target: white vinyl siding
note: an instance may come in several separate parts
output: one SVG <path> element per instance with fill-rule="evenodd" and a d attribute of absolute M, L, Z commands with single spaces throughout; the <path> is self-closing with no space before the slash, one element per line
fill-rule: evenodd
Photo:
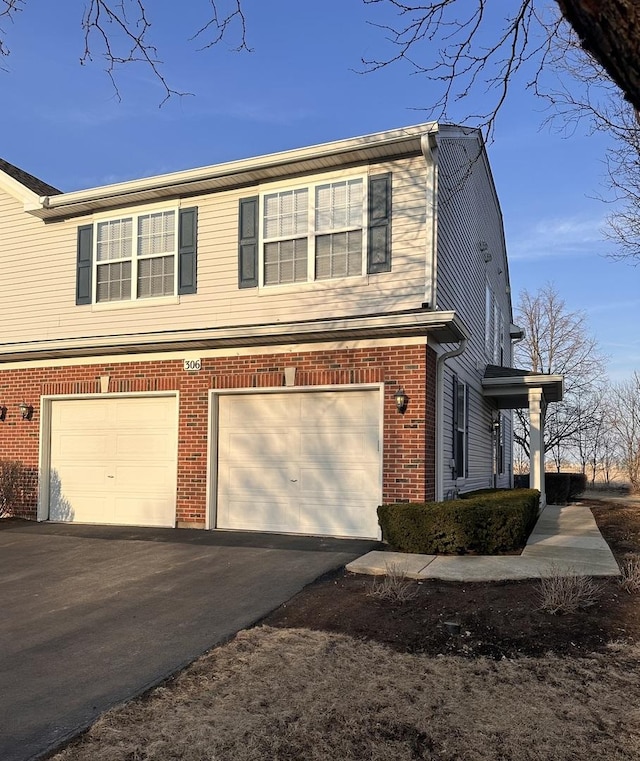
<path fill-rule="evenodd" d="M 482 377 L 487 363 L 510 366 L 511 360 L 508 327 L 511 317 L 507 259 L 501 216 L 489 168 L 483 156 L 479 156 L 477 139 L 449 137 L 443 128 L 439 145 L 438 254 L 438 304 L 441 309 L 454 309 L 470 330 L 470 338 L 463 354 L 450 360 L 445 367 L 443 449 L 446 466 L 453 450 L 454 421 L 453 374 L 468 386 L 468 423 L 466 476 L 462 484 L 453 479 L 454 468 L 444 467 L 443 489 L 445 496 L 453 496 L 460 488 L 466 491 L 493 486 L 494 453 L 492 423 L 495 408 L 482 394 Z M 504 414 L 505 471 L 498 478 L 498 486 L 508 486 L 511 470 L 511 434 L 510 415 Z"/>
<path fill-rule="evenodd" d="M 364 179 L 360 177 L 296 189 L 268 193 L 263 196 L 262 245 L 262 268 L 264 285 L 269 286 L 362 275 L 364 270 L 364 248 L 365 202 Z"/>
<path fill-rule="evenodd" d="M 143 332 L 172 330 L 193 331 L 203 327 L 247 326 L 304 319 L 365 315 L 395 310 L 416 309 L 425 299 L 425 280 L 431 260 L 432 219 L 425 206 L 425 189 L 433 178 L 422 156 L 381 163 L 370 168 L 372 175 L 393 171 L 393 272 L 378 273 L 374 278 L 358 277 L 316 281 L 286 288 L 238 289 L 238 205 L 241 198 L 269 191 L 269 185 L 196 195 L 183 202 L 184 207 L 198 206 L 198 293 L 173 300 L 138 299 L 123 303 L 134 309 L 78 309 L 75 302 L 77 226 L 91 224 L 106 220 L 88 216 L 47 224 L 23 211 L 23 204 L 0 192 L 3 232 L 0 243 L 6 297 L 0 303 L 0 315 L 5 353 L 9 344 L 96 337 L 105 335 L 126 336 Z M 115 218 L 131 217 L 135 214 L 167 210 L 166 203 L 133 208 L 129 214 L 111 215 Z M 317 184 L 326 184 L 329 180 L 319 174 L 310 178 Z M 33 291 L 33 280 L 39 283 L 37 299 Z M 332 171 L 330 181 L 337 179 Z"/>
<path fill-rule="evenodd" d="M 174 295 L 176 291 L 175 265 L 177 238 L 177 214 L 175 210 L 170 210 L 96 222 L 95 242 L 96 260 L 96 282 L 95 299 L 97 303 Z"/>

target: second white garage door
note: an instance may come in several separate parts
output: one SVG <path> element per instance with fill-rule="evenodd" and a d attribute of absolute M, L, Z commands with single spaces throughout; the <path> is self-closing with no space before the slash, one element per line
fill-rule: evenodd
<path fill-rule="evenodd" d="M 380 393 L 375 390 L 258 393 L 220 396 L 218 408 L 218 480 L 217 527 L 221 528 L 337 536 L 377 538 L 379 531 L 376 510 L 381 498 Z"/>
<path fill-rule="evenodd" d="M 51 438 L 49 520 L 113 524 L 173 527 L 175 523 L 177 462 L 177 398 L 171 397 L 121 397 L 57 400 L 51 401 Z"/>

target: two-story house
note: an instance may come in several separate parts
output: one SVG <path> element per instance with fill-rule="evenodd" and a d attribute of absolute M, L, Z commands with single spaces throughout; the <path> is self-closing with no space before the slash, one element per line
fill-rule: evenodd
<path fill-rule="evenodd" d="M 347 140 L 64 194 L 6 162 L 0 162 L 0 256 L 4 281 L 0 310 L 0 459 L 20 460 L 32 476 L 20 514 L 42 520 L 249 530 L 378 538 L 376 508 L 381 502 L 444 499 L 476 488 L 511 485 L 512 407 L 531 406 L 534 480 L 539 487 L 541 446 L 533 430 L 542 420 L 545 403 L 561 396 L 562 379 L 510 370 L 512 341 L 521 335 L 513 324 L 506 252 L 500 208 L 479 131 L 430 123 Z"/>

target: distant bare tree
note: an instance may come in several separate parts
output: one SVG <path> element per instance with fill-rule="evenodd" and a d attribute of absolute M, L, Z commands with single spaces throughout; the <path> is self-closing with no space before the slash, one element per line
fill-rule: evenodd
<path fill-rule="evenodd" d="M 605 363 L 596 340 L 589 331 L 585 314 L 580 311 L 569 311 L 553 285 L 548 284 L 533 294 L 523 290 L 516 310 L 515 319 L 525 332 L 525 339 L 514 346 L 514 361 L 517 366 L 542 374 L 561 374 L 565 376 L 564 401 L 548 406 L 545 428 L 545 450 L 551 454 L 558 469 L 581 428 L 591 428 L 596 423 L 598 412 L 597 406 L 585 404 L 585 400 L 597 398 L 598 391 L 605 379 Z M 514 440 L 529 457 L 529 435 L 528 414 L 526 410 L 517 410 L 515 418 Z"/>
<path fill-rule="evenodd" d="M 640 491 L 640 374 L 636 371 L 629 380 L 614 384 L 611 399 L 612 403 L 611 422 L 619 448 L 621 459 L 620 463 L 634 492 Z"/>

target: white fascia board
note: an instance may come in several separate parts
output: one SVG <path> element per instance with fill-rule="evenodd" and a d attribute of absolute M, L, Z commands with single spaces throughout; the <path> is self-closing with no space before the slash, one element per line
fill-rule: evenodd
<path fill-rule="evenodd" d="M 29 206 L 39 209 L 41 200 L 37 194 L 6 173 L 0 170 L 0 190 L 4 191 L 23 204 L 25 209 Z"/>
<path fill-rule="evenodd" d="M 10 361 L 17 356 L 23 359 L 49 354 L 64 356 L 66 352 L 77 356 L 91 352 L 97 353 L 118 349 L 120 353 L 137 353 L 143 348 L 150 352 L 156 347 L 159 352 L 168 346 L 178 346 L 183 349 L 229 345 L 271 345 L 280 343 L 320 340 L 328 340 L 332 335 L 356 337 L 363 334 L 369 337 L 382 336 L 409 336 L 435 334 L 437 340 L 444 338 L 451 342 L 459 340 L 467 334 L 466 328 L 455 312 L 438 312 L 419 311 L 410 313 L 290 323 L 174 331 L 50 340 L 0 345 L 0 369 L 3 355 Z"/>
<path fill-rule="evenodd" d="M 564 394 L 564 375 L 558 375 L 536 374 L 531 375 L 491 378 L 484 378 L 482 382 L 482 386 L 489 396 L 504 396 L 511 395 L 519 390 L 522 394 L 530 388 L 554 389 L 557 396 L 553 401 L 561 401 Z"/>
<path fill-rule="evenodd" d="M 205 192 L 207 182 L 217 189 L 223 189 L 227 183 L 231 188 L 242 181 L 244 175 L 246 184 L 255 184 L 263 178 L 270 179 L 277 173 L 284 173 L 296 164 L 334 157 L 339 164 L 340 157 L 345 156 L 351 161 L 356 153 L 364 160 L 376 158 L 388 148 L 406 143 L 408 150 L 420 152 L 420 139 L 423 134 L 437 130 L 437 123 L 431 122 L 409 127 L 338 141 L 183 171 L 41 198 L 38 208 L 24 208 L 29 212 L 44 219 L 65 217 L 89 213 L 95 209 L 123 202 L 133 203 L 150 195 L 174 195 L 187 191 L 187 186 L 197 186 L 199 192 Z"/>

